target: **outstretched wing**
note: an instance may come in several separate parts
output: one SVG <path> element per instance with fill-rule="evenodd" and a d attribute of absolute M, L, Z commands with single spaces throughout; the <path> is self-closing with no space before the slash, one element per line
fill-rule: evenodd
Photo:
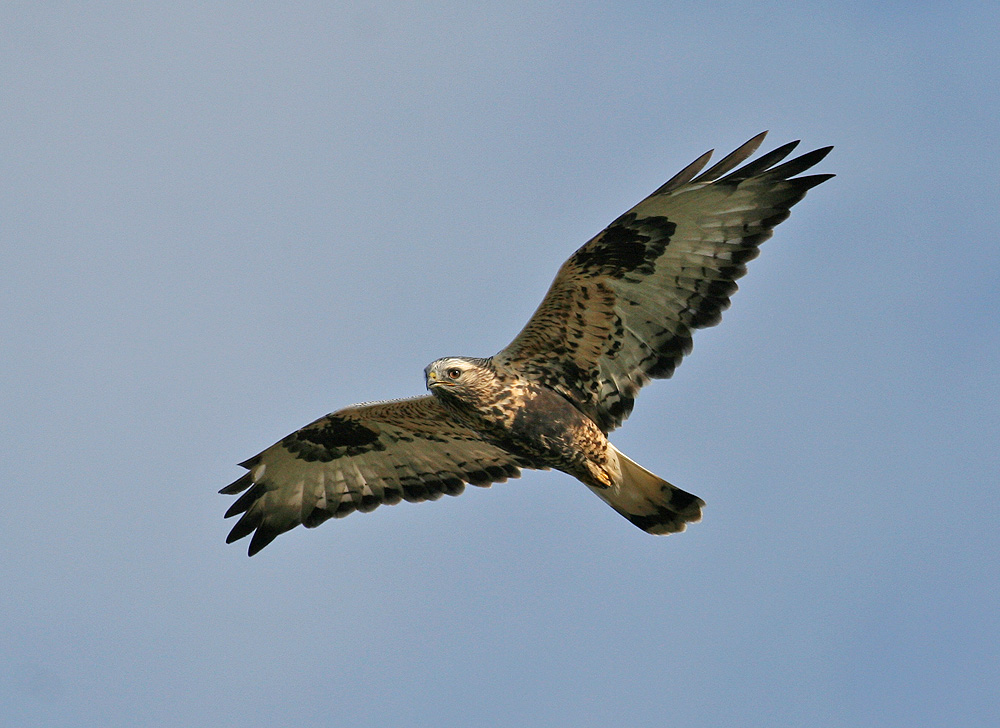
<path fill-rule="evenodd" d="M 819 149 L 778 165 L 799 143 L 791 142 L 732 172 L 755 151 L 765 136 L 761 133 L 700 175 L 712 152 L 706 153 L 580 248 L 561 268 L 540 306 L 514 341 L 494 357 L 495 362 L 560 392 L 574 402 L 606 432 L 620 425 L 631 411 L 637 391 L 652 378 L 668 378 L 692 346 L 692 330 L 717 324 L 750 260 L 758 255 L 758 247 L 809 189 L 834 176 L 827 174 L 794 177 L 819 162 L 832 148 Z"/>
<path fill-rule="evenodd" d="M 231 495 L 247 490 L 226 513 L 226 518 L 243 513 L 226 540 L 229 544 L 254 532 L 248 551 L 251 557 L 280 534 L 300 524 L 313 528 L 331 517 L 343 517 L 355 511 L 367 512 L 384 503 L 393 505 L 401 500 L 416 502 L 462 493 L 466 483 L 482 486 L 519 476 L 522 463 L 506 452 L 483 441 L 477 434 L 454 419 L 431 395 L 415 398 L 354 406 L 332 413 L 289 435 L 261 453 L 241 464 L 250 471 L 219 492 Z"/>

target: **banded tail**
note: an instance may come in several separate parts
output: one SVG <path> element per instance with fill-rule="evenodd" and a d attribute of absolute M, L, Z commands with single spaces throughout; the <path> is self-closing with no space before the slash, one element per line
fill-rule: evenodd
<path fill-rule="evenodd" d="M 591 487 L 593 491 L 613 508 L 636 526 L 651 534 L 662 535 L 684 531 L 688 522 L 701 521 L 701 509 L 705 504 L 702 499 L 675 486 L 650 472 L 630 459 L 609 443 L 609 448 L 617 458 L 621 473 L 620 485 L 603 489 Z"/>

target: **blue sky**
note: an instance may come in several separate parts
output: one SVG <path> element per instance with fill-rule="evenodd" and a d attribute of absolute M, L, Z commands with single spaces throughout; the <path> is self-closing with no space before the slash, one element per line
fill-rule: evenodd
<path fill-rule="evenodd" d="M 0 461 L 0 725 L 595 726 L 995 726 L 1000 719 L 995 692 L 1000 679 L 998 384 L 999 13 L 993 3 L 730 2 L 480 6 L 466 3 L 88 4 L 8 2 L 0 12 L 3 107 L 0 111 L 0 413 L 4 457 Z M 441 355 L 489 355 L 506 345 L 534 309 L 562 261 L 579 245 L 709 147 L 724 153 L 766 128 L 765 149 L 801 137 L 804 149 L 837 146 L 817 170 L 839 175 L 807 196 L 754 262 L 721 326 L 702 332 L 674 379 L 649 386 L 613 442 L 640 463 L 708 501 L 704 520 L 681 535 L 655 539 L 633 528 L 567 475 L 546 472 L 426 505 L 403 504 L 282 536 L 253 560 L 225 542 L 228 499 L 215 492 L 243 472 L 235 464 L 320 415 L 355 402 L 420 394 L 423 366 Z"/>

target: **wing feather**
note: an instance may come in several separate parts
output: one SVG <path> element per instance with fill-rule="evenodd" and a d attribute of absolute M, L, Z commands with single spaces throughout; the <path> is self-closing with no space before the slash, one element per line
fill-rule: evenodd
<path fill-rule="evenodd" d="M 740 167 L 757 149 L 765 136 L 761 133 L 702 173 L 710 153 L 699 158 L 583 246 L 563 265 L 538 309 L 512 343 L 493 358 L 497 366 L 510 368 L 565 395 L 607 432 L 621 424 L 631 411 L 639 389 L 652 378 L 668 378 L 692 346 L 692 331 L 717 324 L 750 260 L 757 256 L 759 247 L 809 189 L 834 176 L 827 174 L 794 177 L 825 158 L 831 147 L 822 148 L 783 162 L 799 142 L 785 144 Z"/>
<path fill-rule="evenodd" d="M 248 553 L 254 555 L 278 535 L 300 524 L 313 528 L 331 517 L 343 517 L 355 511 L 368 512 L 383 504 L 392 504 L 404 500 L 416 502 L 462 493 L 466 483 L 482 486 L 519 476 L 522 463 L 508 453 L 483 441 L 477 434 L 457 421 L 431 395 L 417 398 L 354 406 L 325 416 L 285 438 L 242 464 L 250 471 L 219 492 L 230 495 L 242 494 L 227 511 L 226 518 L 242 514 L 226 541 L 230 543 L 253 533 Z"/>
<path fill-rule="evenodd" d="M 653 194 L 664 194 L 683 187 L 691 182 L 701 171 L 710 159 L 715 150 L 709 150 L 699 157 L 656 190 Z"/>
<path fill-rule="evenodd" d="M 759 148 L 767 134 L 766 130 L 753 137 L 693 180 L 696 183 L 712 181 L 732 170 L 751 156 Z M 795 146 L 796 142 L 791 145 Z"/>

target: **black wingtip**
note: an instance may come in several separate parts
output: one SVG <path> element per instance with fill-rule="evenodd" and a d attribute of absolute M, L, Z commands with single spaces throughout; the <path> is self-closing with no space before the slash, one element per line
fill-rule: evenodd
<path fill-rule="evenodd" d="M 235 495 L 249 488 L 254 483 L 250 472 L 245 474 L 235 481 L 219 490 L 219 494 L 230 495 Z"/>
<path fill-rule="evenodd" d="M 797 177 L 792 180 L 797 183 L 801 189 L 806 190 L 811 189 L 836 176 L 835 174 L 825 173 L 827 174 L 820 174 Z"/>
<path fill-rule="evenodd" d="M 686 184 L 696 177 L 708 162 L 714 152 L 714 148 L 704 153 L 693 162 L 687 166 L 654 191 L 651 196 L 664 194 L 679 188 Z"/>
<path fill-rule="evenodd" d="M 721 178 L 720 183 L 737 183 L 766 171 L 786 157 L 801 143 L 798 139 L 782 145 L 741 167 Z"/>
<path fill-rule="evenodd" d="M 756 135 L 744 143 L 717 163 L 694 179 L 693 182 L 711 182 L 732 170 L 754 154 L 759 148 L 768 132 L 764 131 Z"/>
<path fill-rule="evenodd" d="M 775 179 L 789 179 L 817 164 L 829 154 L 833 147 L 828 146 L 813 150 L 777 166 L 768 169 L 762 176 Z"/>
<path fill-rule="evenodd" d="M 248 548 L 248 556 L 252 557 L 269 544 L 279 535 L 279 531 L 266 528 L 262 523 L 254 533 Z"/>
<path fill-rule="evenodd" d="M 245 514 L 234 526 L 226 538 L 226 543 L 230 544 L 245 537 L 254 531 L 259 525 L 258 519 L 252 518 Z"/>

